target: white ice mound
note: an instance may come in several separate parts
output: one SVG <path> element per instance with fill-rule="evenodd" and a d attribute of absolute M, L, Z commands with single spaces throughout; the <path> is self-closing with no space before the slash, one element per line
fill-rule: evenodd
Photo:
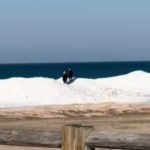
<path fill-rule="evenodd" d="M 13 78 L 2 80 L 0 80 L 0 107 L 24 107 L 28 106 L 51 105 L 75 104 L 98 103 L 108 102 L 123 103 L 150 103 L 150 73 L 142 71 L 136 71 L 128 74 L 114 77 L 106 78 L 92 79 L 78 78 L 70 84 L 64 84 L 61 78 L 56 80 L 48 78 L 44 78 L 40 77 L 36 78 Z"/>
<path fill-rule="evenodd" d="M 150 92 L 150 73 L 149 73 L 142 71 L 136 71 L 125 75 L 118 76 L 105 79 L 100 79 L 99 81 L 103 82 L 108 85 L 108 81 L 109 83 L 109 85 L 115 88 L 119 88 L 128 90 L 132 90 L 132 91 L 134 90 L 140 92 L 146 92 L 146 93 Z"/>

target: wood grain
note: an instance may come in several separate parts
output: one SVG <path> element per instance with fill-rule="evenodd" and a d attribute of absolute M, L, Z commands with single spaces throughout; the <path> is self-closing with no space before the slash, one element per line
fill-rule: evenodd
<path fill-rule="evenodd" d="M 150 134 L 134 133 L 127 133 L 115 132 L 113 133 L 105 132 L 95 131 L 87 137 L 85 141 L 85 144 L 90 147 L 103 148 L 109 148 L 124 149 L 141 150 L 150 150 Z"/>
<path fill-rule="evenodd" d="M 61 132 L 37 131 L 32 131 L 14 130 L 0 130 L 0 144 L 7 145 L 27 146 L 39 147 L 43 147 L 60 148 L 61 146 L 61 142 L 62 136 Z"/>

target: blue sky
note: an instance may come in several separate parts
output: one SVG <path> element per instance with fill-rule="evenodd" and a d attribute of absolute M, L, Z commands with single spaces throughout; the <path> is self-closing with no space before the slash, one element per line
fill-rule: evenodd
<path fill-rule="evenodd" d="M 0 0 L 0 63 L 15 63 L 38 62 L 60 62 L 105 61 L 127 61 L 150 60 L 150 0 Z"/>

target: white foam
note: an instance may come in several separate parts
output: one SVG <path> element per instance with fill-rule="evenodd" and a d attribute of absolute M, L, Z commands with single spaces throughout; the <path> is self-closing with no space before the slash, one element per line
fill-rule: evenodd
<path fill-rule="evenodd" d="M 69 84 L 65 84 L 62 82 L 62 78 L 56 80 L 48 78 L 44 78 L 40 77 L 36 78 L 13 78 L 2 80 L 0 80 L 0 107 L 24 107 L 28 106 L 51 105 L 74 104 L 97 103 L 109 102 L 122 103 L 150 103 L 150 74 L 142 71 L 136 71 L 125 75 L 108 78 L 90 79 L 77 78 L 73 83 Z"/>

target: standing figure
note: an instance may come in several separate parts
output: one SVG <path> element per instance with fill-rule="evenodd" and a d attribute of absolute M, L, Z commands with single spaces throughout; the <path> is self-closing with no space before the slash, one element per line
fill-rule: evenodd
<path fill-rule="evenodd" d="M 67 82 L 67 78 L 68 76 L 66 71 L 64 71 L 63 74 L 63 82 L 66 83 Z"/>
<path fill-rule="evenodd" d="M 68 71 L 68 75 L 69 81 L 71 81 L 73 76 L 73 72 L 71 68 L 69 68 Z"/>

